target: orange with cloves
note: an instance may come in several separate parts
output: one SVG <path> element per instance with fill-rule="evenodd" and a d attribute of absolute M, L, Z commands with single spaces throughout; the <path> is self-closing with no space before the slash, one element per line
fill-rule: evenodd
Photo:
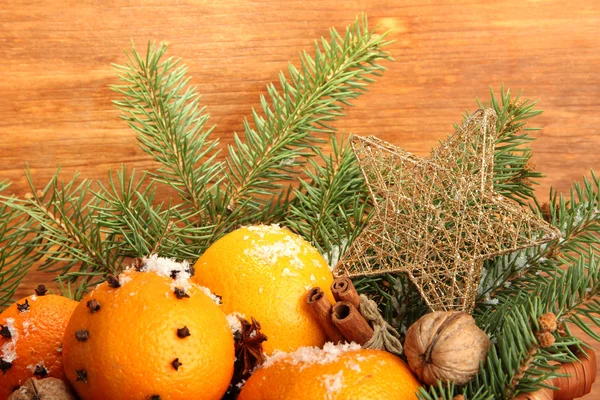
<path fill-rule="evenodd" d="M 227 389 L 233 373 L 234 357 L 234 341 L 227 319 L 217 303 L 218 299 L 208 290 L 189 281 L 191 271 L 189 266 L 154 256 L 148 259 L 140 271 L 128 269 L 118 277 L 111 276 L 83 299 L 73 314 L 65 333 L 63 349 L 65 373 L 82 400 L 120 400 L 141 399 L 182 400 L 186 399 L 219 400 Z"/>
<path fill-rule="evenodd" d="M 46 289 L 40 284 L 36 294 L 24 298 L 13 304 L 0 314 L 0 400 L 6 400 L 14 389 L 24 384 L 29 378 L 36 377 L 40 378 L 49 377 L 65 379 L 62 363 L 62 342 L 65 330 L 71 315 L 78 303 L 70 299 L 58 295 L 46 294 Z"/>

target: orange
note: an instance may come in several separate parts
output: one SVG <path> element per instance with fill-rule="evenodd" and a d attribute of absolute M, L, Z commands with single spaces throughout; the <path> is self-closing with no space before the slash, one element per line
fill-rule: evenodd
<path fill-rule="evenodd" d="M 241 228 L 228 234 L 211 245 L 195 264 L 196 274 L 193 279 L 200 284 L 209 287 L 222 298 L 222 306 L 225 314 L 240 313 L 248 319 L 252 317 L 259 321 L 263 332 L 269 338 L 263 345 L 264 350 L 268 355 L 275 350 L 292 351 L 301 346 L 322 346 L 327 339 L 324 332 L 313 318 L 306 302 L 306 293 L 311 287 L 319 286 L 333 302 L 333 297 L 330 290 L 333 279 L 333 275 L 326 262 L 318 251 L 301 237 L 277 225 L 261 225 Z"/>
<path fill-rule="evenodd" d="M 63 356 L 65 373 L 82 400 L 146 400 L 150 399 L 171 400 L 219 400 L 227 389 L 233 373 L 234 355 L 233 337 L 225 316 L 208 290 L 189 282 L 189 269 L 187 265 L 152 256 L 140 272 L 130 268 L 119 276 L 99 285 L 83 299 L 73 314 L 65 333 Z"/>
<path fill-rule="evenodd" d="M 62 363 L 62 343 L 64 332 L 70 317 L 78 302 L 56 295 L 47 295 L 41 296 L 31 295 L 20 300 L 8 307 L 0 316 L 0 364 L 0 370 L 4 370 L 5 374 L 0 375 L 0 400 L 6 400 L 11 393 L 29 378 L 34 376 L 41 377 L 47 376 L 61 379 L 65 379 Z"/>
<path fill-rule="evenodd" d="M 251 376 L 243 388 L 237 400 L 291 400 L 314 399 L 341 400 L 417 400 L 416 392 L 420 386 L 405 363 L 397 357 L 387 352 L 379 350 L 366 350 L 355 344 L 334 345 L 327 342 L 323 350 L 316 348 L 302 348 L 291 354 L 276 354 Z"/>

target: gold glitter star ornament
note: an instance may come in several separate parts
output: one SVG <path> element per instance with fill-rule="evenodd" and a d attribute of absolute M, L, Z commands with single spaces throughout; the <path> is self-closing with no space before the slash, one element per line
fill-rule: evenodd
<path fill-rule="evenodd" d="M 336 266 L 335 275 L 359 276 L 380 274 L 390 272 L 405 272 L 416 286 L 427 304 L 434 311 L 461 310 L 471 312 L 474 305 L 484 260 L 521 249 L 542 244 L 559 237 L 559 231 L 525 208 L 495 193 L 493 189 L 493 163 L 496 134 L 496 114 L 492 109 L 477 111 L 427 158 L 418 157 L 374 137 L 352 136 L 351 143 L 374 203 L 374 212 L 368 224 Z"/>

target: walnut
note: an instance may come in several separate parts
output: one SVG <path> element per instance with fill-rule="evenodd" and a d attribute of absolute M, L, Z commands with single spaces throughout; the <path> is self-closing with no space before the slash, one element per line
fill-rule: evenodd
<path fill-rule="evenodd" d="M 480 363 L 485 361 L 490 344 L 487 334 L 478 327 L 470 314 L 464 312 L 452 311 L 450 312 L 434 312 L 424 315 L 408 329 L 405 340 L 404 349 L 410 368 L 422 382 L 430 385 L 435 384 L 439 379 L 443 382 L 453 382 L 458 385 L 466 384 L 479 371 Z"/>
<path fill-rule="evenodd" d="M 36 378 L 30 378 L 20 388 L 16 390 L 9 396 L 8 400 L 78 400 L 64 381 L 54 378 L 46 378 L 38 381 Z"/>

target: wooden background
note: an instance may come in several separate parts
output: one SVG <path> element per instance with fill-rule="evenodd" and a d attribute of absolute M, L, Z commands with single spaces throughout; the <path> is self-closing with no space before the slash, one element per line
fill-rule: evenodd
<path fill-rule="evenodd" d="M 44 184 L 60 164 L 67 178 L 77 170 L 88 178 L 105 179 L 107 170 L 118 168 L 123 161 L 141 170 L 156 167 L 137 146 L 135 136 L 116 116 L 108 86 L 116 82 L 110 64 L 124 62 L 123 49 L 128 48 L 132 38 L 142 48 L 149 39 L 171 42 L 171 54 L 183 57 L 217 127 L 214 132 L 227 145 L 234 131 L 242 132 L 242 120 L 258 102 L 267 82 L 274 80 L 287 61 L 297 62 L 300 49 L 311 49 L 313 39 L 326 34 L 329 27 L 344 28 L 361 10 L 368 13 L 372 23 L 393 31 L 394 45 L 390 48 L 397 62 L 385 64 L 390 70 L 337 126 L 348 133 L 373 134 L 422 155 L 451 131 L 452 123 L 460 120 L 461 111 L 475 108 L 475 96 L 487 100 L 490 86 L 498 89 L 502 83 L 516 91 L 524 88 L 526 97 L 538 99 L 545 112 L 535 123 L 544 129 L 538 134 L 539 140 L 533 144 L 537 168 L 548 176 L 538 191 L 543 198 L 551 185 L 562 191 L 592 168 L 600 168 L 600 1 L 435 1 L 334 0 L 272 1 L 110 0 L 3 0 L 0 9 L 0 178 L 13 180 L 12 192 L 22 196 L 28 191 L 22 172 L 28 161 L 38 185 Z M 33 284 L 50 278 L 33 272 L 19 291 L 19 296 L 30 291 Z M 600 383 L 588 398 L 600 398 Z"/>

